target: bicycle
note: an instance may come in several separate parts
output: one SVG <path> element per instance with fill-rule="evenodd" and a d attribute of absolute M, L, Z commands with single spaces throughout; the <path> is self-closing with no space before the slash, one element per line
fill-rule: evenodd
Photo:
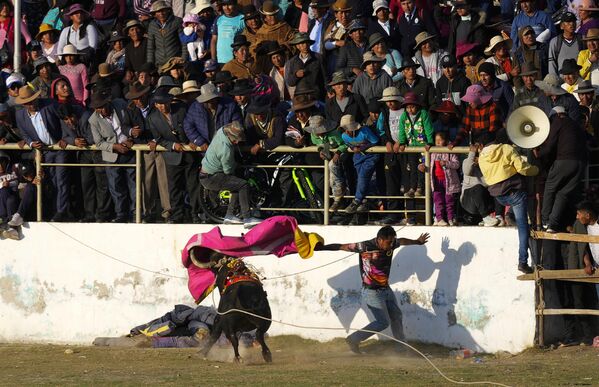
<path fill-rule="evenodd" d="M 263 206 L 267 208 L 277 184 L 284 166 L 292 163 L 295 159 L 292 154 L 279 154 L 273 153 L 266 157 L 272 164 L 277 166 L 270 174 L 266 168 L 252 166 L 243 170 L 242 178 L 248 181 L 250 206 L 254 212 L 261 212 L 261 216 L 269 216 L 280 211 L 273 210 L 265 211 L 261 210 Z M 294 167 L 291 171 L 292 182 L 299 199 L 293 201 L 293 208 L 323 209 L 323 202 L 312 181 L 306 168 Z M 227 190 L 222 190 L 218 192 L 207 190 L 200 184 L 199 195 L 200 205 L 207 219 L 216 223 L 223 223 L 224 218 L 231 198 L 231 192 Z M 306 211 L 307 214 L 300 211 L 294 212 L 294 216 L 300 220 L 308 221 L 321 224 L 323 220 L 323 213 L 319 211 Z"/>

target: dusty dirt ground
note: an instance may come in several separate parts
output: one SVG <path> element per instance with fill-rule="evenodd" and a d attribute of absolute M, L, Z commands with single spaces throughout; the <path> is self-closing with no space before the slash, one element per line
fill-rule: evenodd
<path fill-rule="evenodd" d="M 395 356 L 389 344 L 373 341 L 362 344 L 366 353 L 360 356 L 351 354 L 342 340 L 320 343 L 291 336 L 267 338 L 267 342 L 273 353 L 274 362 L 268 365 L 263 362 L 258 348 L 252 348 L 242 353 L 245 362 L 237 364 L 202 359 L 195 349 L 111 348 L 107 347 L 9 344 L 0 344 L 0 385 L 84 385 L 99 384 L 138 385 L 142 384 L 219 386 L 226 385 L 332 385 L 355 386 L 378 385 L 427 386 L 450 386 L 422 358 L 411 355 Z M 531 349 L 517 355 L 483 355 L 463 360 L 450 359 L 447 348 L 414 344 L 450 377 L 460 381 L 492 381 L 514 386 L 546 386 L 599 385 L 599 349 L 588 347 L 573 347 L 551 350 Z"/>

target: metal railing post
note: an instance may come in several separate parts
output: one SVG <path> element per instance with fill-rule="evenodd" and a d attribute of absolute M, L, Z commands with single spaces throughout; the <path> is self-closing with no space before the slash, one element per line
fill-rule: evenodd
<path fill-rule="evenodd" d="M 425 151 L 425 177 L 424 175 L 425 181 L 425 225 L 430 226 L 432 223 L 432 219 L 431 196 L 431 190 L 430 167 L 430 153 L 427 151 Z"/>
<path fill-rule="evenodd" d="M 14 6 L 13 12 L 14 32 L 14 39 L 13 62 L 13 69 L 15 73 L 20 73 L 21 67 L 21 23 L 22 19 L 21 12 L 21 1 L 13 1 L 12 3 Z"/>
<path fill-rule="evenodd" d="M 329 225 L 329 207 L 330 197 L 329 193 L 330 189 L 330 177 L 329 164 L 329 160 L 325 159 L 324 162 L 324 185 L 323 192 L 324 190 L 323 200 L 324 212 L 323 221 L 324 225 Z"/>
<path fill-rule="evenodd" d="M 141 164 L 142 151 L 136 148 L 135 153 L 135 163 L 136 161 L 135 170 L 135 185 L 136 189 L 135 196 L 135 221 L 137 224 L 141 223 L 141 207 L 142 209 L 141 202 L 142 198 L 141 175 L 141 168 L 142 162 Z"/>
<path fill-rule="evenodd" d="M 42 192 L 43 188 L 42 169 L 42 151 L 36 148 L 35 153 L 35 162 L 36 178 L 39 180 L 37 185 L 36 206 L 36 218 L 37 222 L 42 222 L 43 201 Z"/>

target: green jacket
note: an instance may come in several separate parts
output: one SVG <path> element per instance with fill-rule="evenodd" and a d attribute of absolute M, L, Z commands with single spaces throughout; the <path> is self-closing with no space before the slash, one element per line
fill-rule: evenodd
<path fill-rule="evenodd" d="M 219 129 L 214 136 L 202 160 L 202 169 L 205 173 L 210 174 L 222 173 L 228 175 L 234 174 L 236 166 L 234 150 L 234 146 L 229 139 L 224 133 L 222 129 Z"/>
<path fill-rule="evenodd" d="M 321 136 L 319 135 L 311 134 L 311 142 L 316 146 L 323 145 L 324 143 L 328 143 L 332 149 L 336 149 L 340 153 L 346 152 L 348 147 L 342 139 L 341 135 L 337 129 L 325 133 Z"/>
<path fill-rule="evenodd" d="M 434 142 L 433 136 L 434 132 L 429 113 L 422 108 L 417 114 L 414 122 L 412 122 L 407 112 L 403 112 L 400 118 L 398 137 L 400 144 L 411 146 L 421 146 L 423 147 L 428 144 L 433 146 Z"/>

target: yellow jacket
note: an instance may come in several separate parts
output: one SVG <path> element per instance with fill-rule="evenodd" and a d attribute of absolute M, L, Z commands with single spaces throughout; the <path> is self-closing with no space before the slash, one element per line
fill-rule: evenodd
<path fill-rule="evenodd" d="M 590 75 L 592 64 L 589 59 L 591 55 L 590 50 L 586 49 L 580 51 L 577 60 L 577 64 L 582 67 L 580 70 L 580 76 L 584 79 L 586 80 L 590 80 Z"/>
<path fill-rule="evenodd" d="M 479 165 L 485 181 L 489 185 L 496 184 L 508 179 L 518 173 L 525 176 L 533 176 L 537 175 L 539 171 L 537 167 L 528 163 L 522 156 L 517 153 L 513 146 L 506 144 L 492 144 L 482 149 L 479 158 Z"/>

